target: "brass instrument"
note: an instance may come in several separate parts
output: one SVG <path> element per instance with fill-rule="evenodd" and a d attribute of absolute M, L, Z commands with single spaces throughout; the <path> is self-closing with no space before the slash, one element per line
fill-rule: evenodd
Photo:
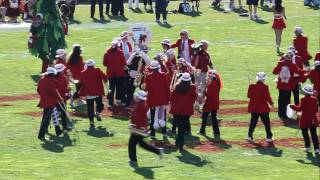
<path fill-rule="evenodd" d="M 143 64 L 142 60 L 143 62 L 142 58 L 138 63 L 138 67 L 136 76 L 134 80 L 133 85 L 136 87 L 141 87 L 142 83 L 142 81 L 144 78 L 144 74 L 145 73 L 141 72 Z"/>

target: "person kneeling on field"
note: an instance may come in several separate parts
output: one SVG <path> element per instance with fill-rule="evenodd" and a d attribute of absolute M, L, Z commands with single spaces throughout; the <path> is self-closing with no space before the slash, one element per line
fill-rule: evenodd
<path fill-rule="evenodd" d="M 131 116 L 131 123 L 129 127 L 130 131 L 131 129 L 131 134 L 129 140 L 128 148 L 129 156 L 130 161 L 129 162 L 131 166 L 137 166 L 136 147 L 137 143 L 138 144 L 144 149 L 159 155 L 161 159 L 162 157 L 164 152 L 163 148 L 157 148 L 151 145 L 146 143 L 143 139 L 144 137 L 148 136 L 147 127 L 148 129 L 147 118 L 147 106 L 145 100 L 146 102 L 146 94 L 144 91 L 140 91 L 134 94 L 134 100 L 136 104 Z"/>
<path fill-rule="evenodd" d="M 265 130 L 267 135 L 266 142 L 270 143 L 273 142 L 270 121 L 269 115 L 270 109 L 269 105 L 273 106 L 273 102 L 271 98 L 268 86 L 264 83 L 264 82 L 266 78 L 266 74 L 263 72 L 258 72 L 256 78 L 257 82 L 254 84 L 250 84 L 248 90 L 248 98 L 250 99 L 248 107 L 248 112 L 252 113 L 251 114 L 251 119 L 248 134 L 247 140 L 251 142 L 253 141 L 253 133 L 258 121 L 259 117 L 260 117 L 265 127 Z"/>
<path fill-rule="evenodd" d="M 316 97 L 312 96 L 314 95 L 314 90 L 312 86 L 310 85 L 305 85 L 302 90 L 305 95 L 305 97 L 301 99 L 301 101 L 300 105 L 290 105 L 290 107 L 294 110 L 299 112 L 300 111 L 302 112 L 301 117 L 299 122 L 299 126 L 302 131 L 303 139 L 304 137 L 305 148 L 305 152 L 310 152 L 311 150 L 310 145 L 310 141 L 308 132 L 310 129 L 310 131 L 315 152 L 319 154 L 320 153 L 319 144 L 318 138 L 316 130 L 319 124 L 318 119 L 316 114 L 318 111 L 317 105 L 317 101 Z"/>

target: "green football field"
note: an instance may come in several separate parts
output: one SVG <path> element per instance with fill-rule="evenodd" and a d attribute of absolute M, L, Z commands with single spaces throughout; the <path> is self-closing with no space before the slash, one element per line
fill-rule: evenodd
<path fill-rule="evenodd" d="M 128 165 L 128 157 L 127 146 L 129 135 L 127 118 L 110 117 L 110 113 L 106 112 L 102 122 L 96 122 L 96 129 L 89 132 L 89 123 L 87 119 L 75 116 L 72 118 L 77 130 L 60 137 L 54 136 L 54 128 L 49 129 L 48 141 L 42 142 L 36 139 L 41 120 L 41 109 L 37 108 L 38 98 L 34 96 L 41 66 L 40 60 L 29 55 L 27 47 L 28 28 L 9 29 L 0 27 L 0 179 L 153 179 L 243 179 L 247 180 L 258 179 L 318 180 L 320 175 L 319 165 L 320 161 L 314 153 L 308 154 L 304 153 L 302 136 L 295 121 L 280 122 L 275 112 L 271 113 L 272 129 L 275 140 L 274 145 L 268 145 L 264 142 L 265 134 L 263 126 L 257 127 L 254 136 L 256 143 L 250 144 L 245 141 L 250 116 L 246 111 L 246 97 L 249 75 L 253 80 L 256 72 L 265 71 L 268 76 L 267 80 L 274 102 L 277 103 L 277 91 L 272 70 L 279 58 L 276 53 L 272 25 L 272 12 L 259 9 L 258 13 L 262 20 L 258 22 L 251 21 L 246 17 L 241 17 L 236 12 L 224 13 L 220 10 L 209 7 L 209 1 L 201 1 L 200 13 L 190 15 L 168 14 L 169 26 L 160 26 L 155 23 L 155 15 L 142 12 L 134 13 L 126 9 L 126 18 L 114 18 L 106 16 L 105 22 L 93 21 L 89 18 L 89 5 L 77 6 L 75 18 L 78 21 L 70 26 L 70 35 L 65 38 L 70 48 L 74 42 L 83 45 L 84 49 L 83 55 L 85 59 L 92 58 L 96 60 L 98 66 L 105 70 L 102 64 L 102 58 L 112 39 L 135 23 L 142 22 L 152 29 L 151 57 L 161 49 L 160 43 L 163 38 L 168 38 L 175 42 L 181 29 L 189 29 L 190 38 L 198 41 L 205 39 L 210 42 L 209 50 L 214 66 L 222 76 L 224 88 L 221 93 L 222 104 L 220 113 L 221 121 L 221 141 L 214 140 L 210 132 L 211 127 L 207 127 L 207 137 L 197 135 L 201 120 L 197 117 L 192 117 L 192 136 L 186 137 L 186 152 L 182 154 L 173 149 L 175 138 L 170 136 L 169 141 L 163 141 L 161 134 L 157 134 L 158 141 L 150 142 L 167 148 L 166 153 L 163 159 L 140 148 L 137 151 L 139 167 L 133 168 Z M 286 0 L 284 4 L 286 8 L 288 23 L 283 35 L 282 50 L 284 51 L 292 44 L 294 26 L 301 26 L 309 39 L 309 51 L 312 56 L 319 50 L 320 22 L 320 11 L 304 7 L 302 0 Z M 168 10 L 177 9 L 179 3 L 171 1 Z"/>

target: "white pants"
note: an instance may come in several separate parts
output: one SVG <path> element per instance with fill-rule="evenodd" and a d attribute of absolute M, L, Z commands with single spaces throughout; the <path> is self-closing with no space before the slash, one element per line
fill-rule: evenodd
<path fill-rule="evenodd" d="M 128 7 L 131 8 L 132 8 L 132 5 L 133 1 L 135 1 L 135 7 L 138 8 L 139 8 L 139 0 L 132 0 L 128 0 Z"/>

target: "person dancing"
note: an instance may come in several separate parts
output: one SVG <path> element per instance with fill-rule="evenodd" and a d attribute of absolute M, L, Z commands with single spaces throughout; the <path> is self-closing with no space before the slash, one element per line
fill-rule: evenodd
<path fill-rule="evenodd" d="M 281 53 L 280 48 L 282 37 L 282 33 L 284 28 L 286 28 L 286 24 L 284 20 L 285 19 L 287 19 L 285 13 L 285 9 L 282 5 L 282 0 L 275 0 L 275 6 L 273 7 L 273 11 L 274 19 L 272 27 L 273 28 L 275 33 L 276 49 L 277 54 L 280 55 Z"/>

